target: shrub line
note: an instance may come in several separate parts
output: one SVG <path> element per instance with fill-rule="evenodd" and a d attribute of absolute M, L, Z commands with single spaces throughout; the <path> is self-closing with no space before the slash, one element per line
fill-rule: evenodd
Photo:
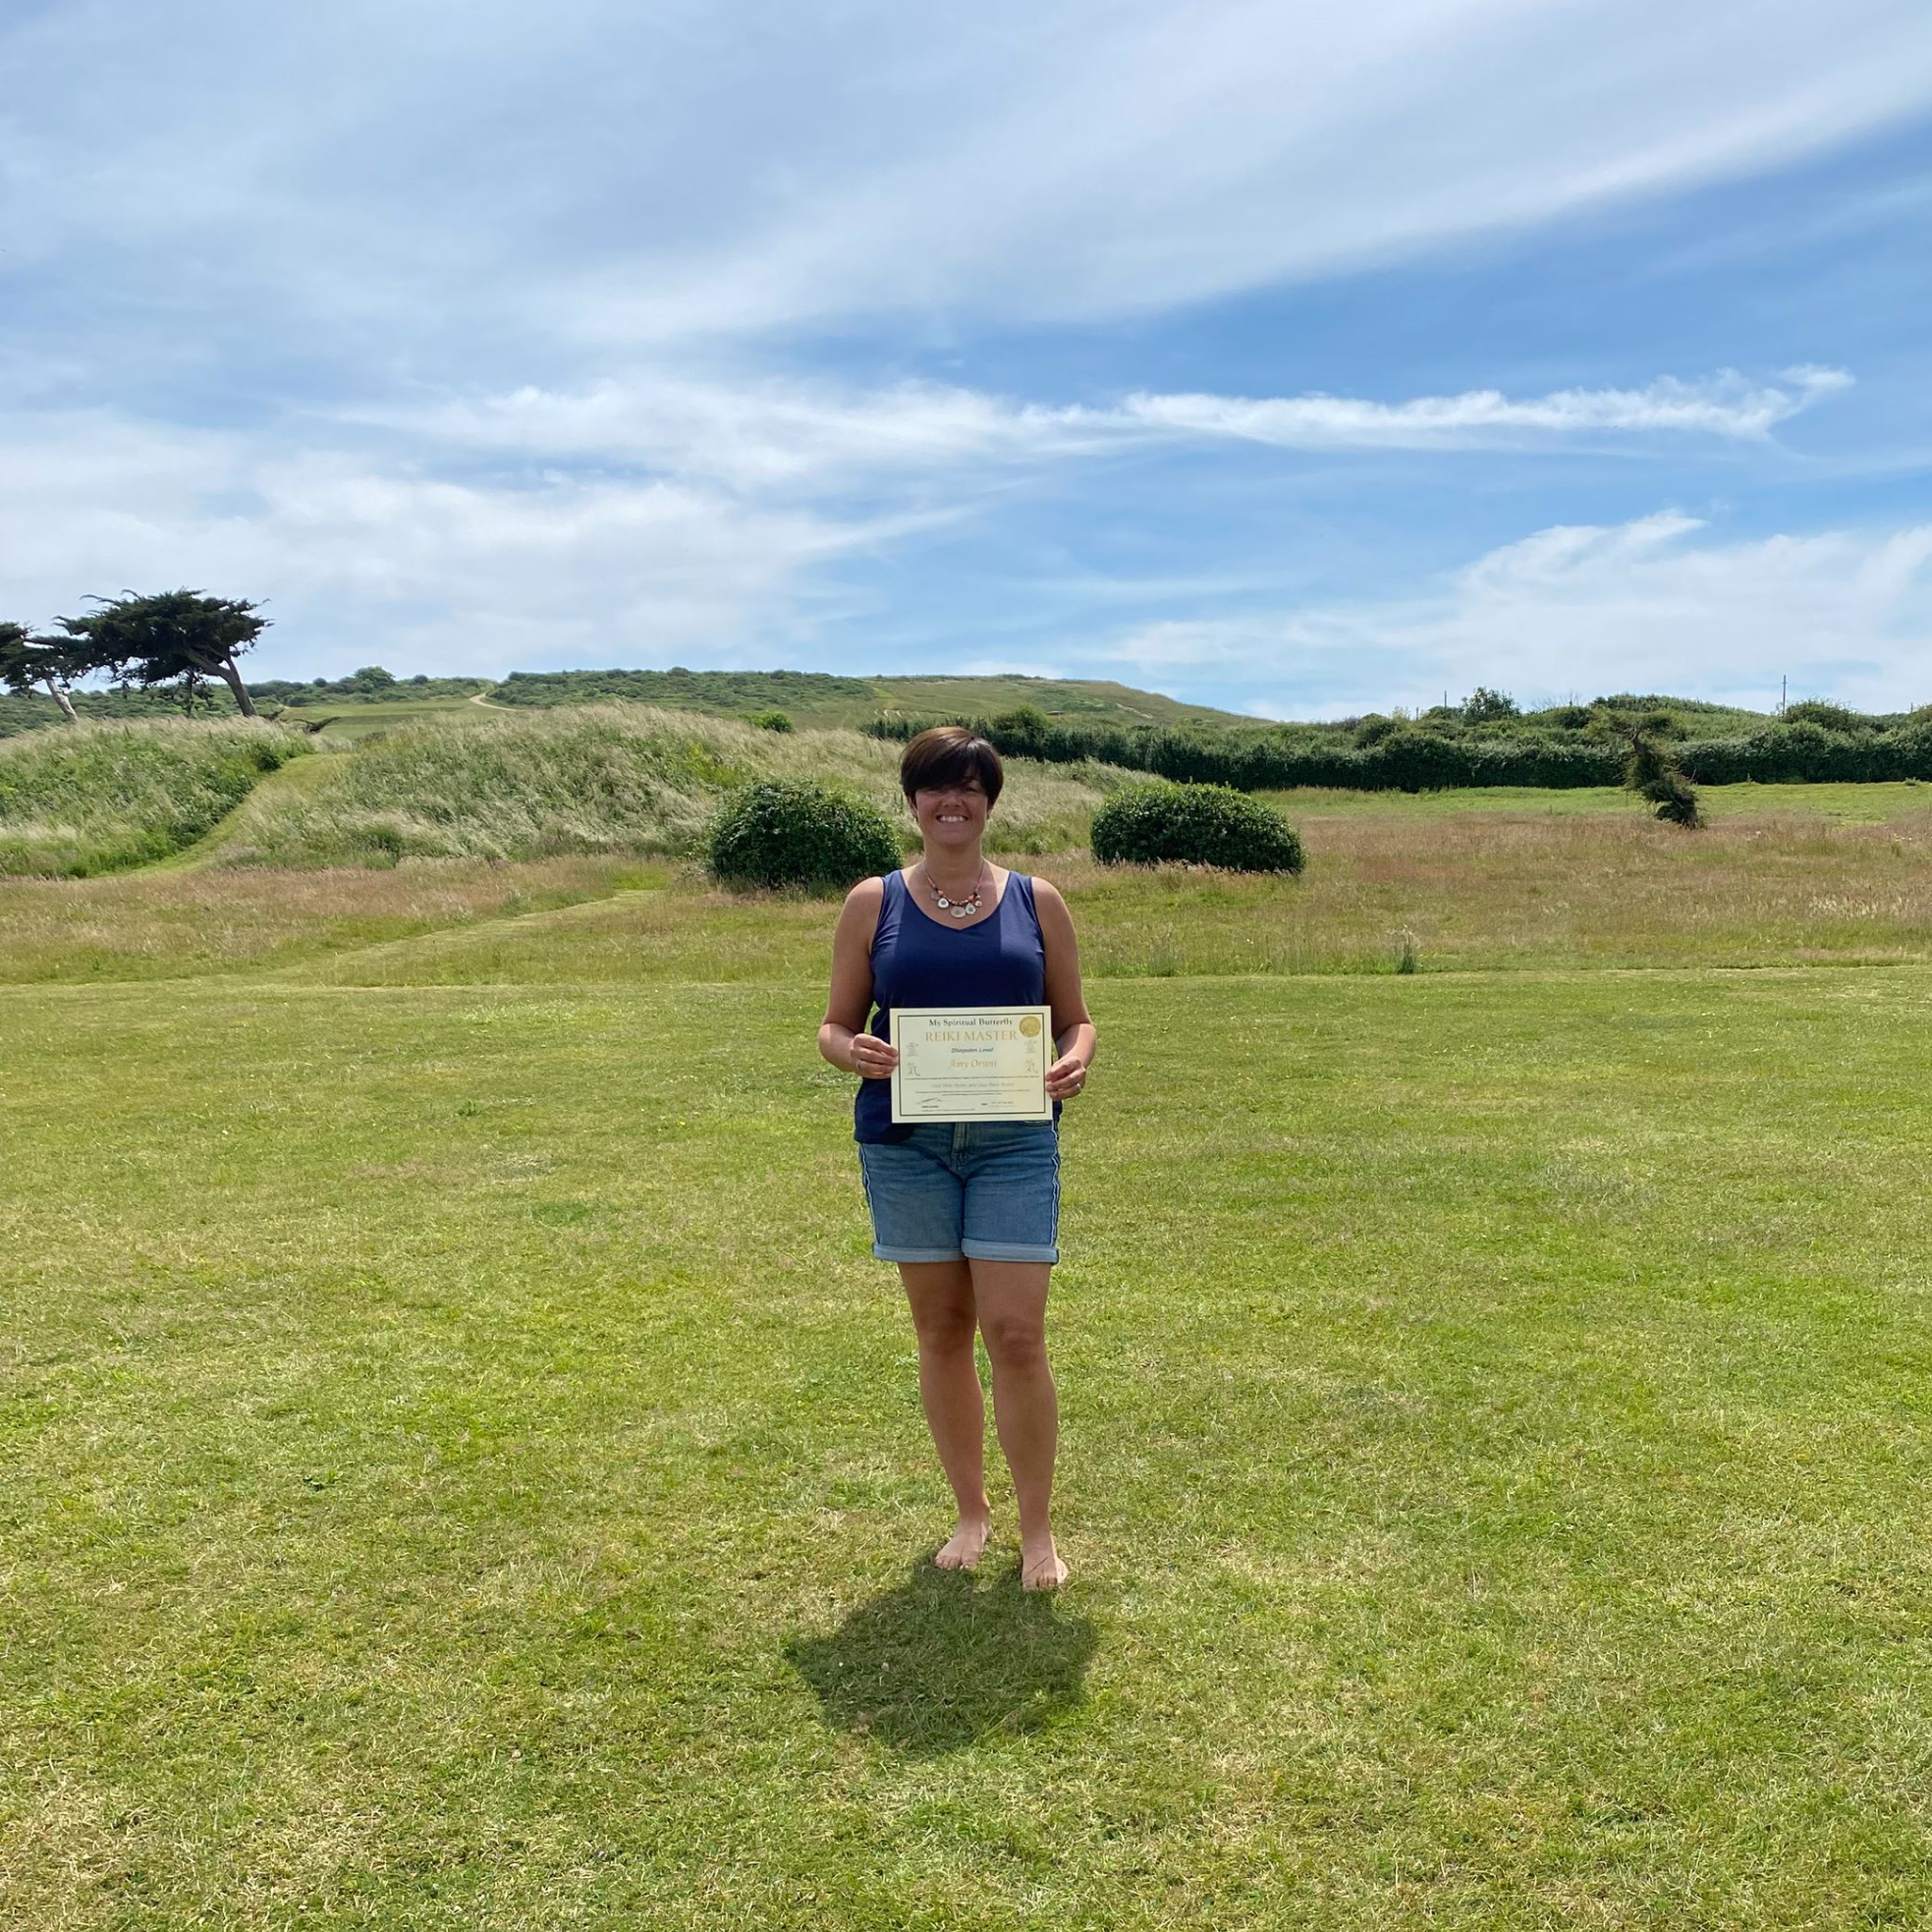
<path fill-rule="evenodd" d="M 1481 787 L 1564 789 L 1620 785 L 1629 755 L 1628 739 L 1591 740 L 1519 730 L 1462 734 L 1399 723 L 1366 744 L 1301 727 L 1208 732 L 1156 726 L 1123 727 L 1063 722 L 1031 710 L 989 718 L 875 719 L 862 728 L 872 737 L 901 742 L 935 723 L 965 723 L 1003 753 L 1053 763 L 1097 761 L 1177 781 L 1224 785 L 1242 791 L 1302 788 L 1415 792 Z M 1915 717 L 1890 729 L 1833 730 L 1808 719 L 1781 722 L 1739 736 L 1680 742 L 1672 748 L 1686 779 L 1695 784 L 1932 781 L 1932 719 Z"/>

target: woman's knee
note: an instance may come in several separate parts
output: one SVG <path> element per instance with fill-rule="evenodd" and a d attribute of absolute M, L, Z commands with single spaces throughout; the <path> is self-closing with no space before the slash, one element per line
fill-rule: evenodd
<path fill-rule="evenodd" d="M 913 1303 L 912 1314 L 916 1337 L 922 1352 L 934 1355 L 971 1349 L 975 1328 L 975 1317 L 971 1307 L 950 1303 L 921 1305 Z"/>
<path fill-rule="evenodd" d="M 1046 1354 L 1044 1313 L 1025 1310 L 982 1314 L 980 1326 L 989 1357 L 996 1368 L 1029 1370 L 1044 1363 Z"/>

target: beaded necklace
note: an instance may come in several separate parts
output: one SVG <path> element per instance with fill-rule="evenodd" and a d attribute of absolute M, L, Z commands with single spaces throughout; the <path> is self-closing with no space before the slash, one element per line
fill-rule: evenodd
<path fill-rule="evenodd" d="M 939 909 L 948 911 L 955 920 L 965 920 L 974 915 L 980 910 L 985 869 L 982 859 L 981 867 L 969 894 L 953 898 L 941 891 L 928 872 L 925 882 Z"/>

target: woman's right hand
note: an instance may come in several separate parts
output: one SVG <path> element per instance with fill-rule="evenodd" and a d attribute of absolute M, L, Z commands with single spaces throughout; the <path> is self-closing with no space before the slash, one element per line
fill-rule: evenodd
<path fill-rule="evenodd" d="M 859 1033 L 853 1036 L 851 1044 L 853 1070 L 865 1078 L 889 1078 L 899 1061 L 899 1050 L 887 1042 L 869 1034 Z"/>

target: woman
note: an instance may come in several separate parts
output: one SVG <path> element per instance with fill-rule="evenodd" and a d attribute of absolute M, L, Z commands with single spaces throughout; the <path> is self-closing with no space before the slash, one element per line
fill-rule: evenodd
<path fill-rule="evenodd" d="M 940 1568 L 973 1569 L 989 1539 L 991 1515 L 983 1474 L 984 1408 L 974 1351 L 975 1326 L 984 1338 L 992 1368 L 996 1430 L 1016 1486 L 1023 1588 L 1054 1589 L 1067 1579 L 1049 1519 L 1057 1432 L 1057 1398 L 1045 1352 L 1045 1311 L 1059 1221 L 1059 1104 L 1083 1090 L 1097 1038 L 1081 993 L 1075 930 L 1063 898 L 1050 884 L 991 864 L 981 854 L 988 819 L 1003 787 L 1003 766 L 993 746 L 961 726 L 928 729 L 910 741 L 901 759 L 901 784 L 924 843 L 917 865 L 856 885 L 846 900 L 835 933 L 831 993 L 818 1046 L 828 1062 L 859 1076 L 855 1128 L 878 1257 L 898 1262 L 917 1335 L 921 1399 L 932 1436 L 958 1505 L 957 1526 L 934 1560 Z M 1045 1077 L 1055 1122 L 891 1123 L 890 1078 L 899 1054 L 888 1042 L 893 1008 L 1023 1006 L 1049 1006 L 1057 1055 Z"/>

